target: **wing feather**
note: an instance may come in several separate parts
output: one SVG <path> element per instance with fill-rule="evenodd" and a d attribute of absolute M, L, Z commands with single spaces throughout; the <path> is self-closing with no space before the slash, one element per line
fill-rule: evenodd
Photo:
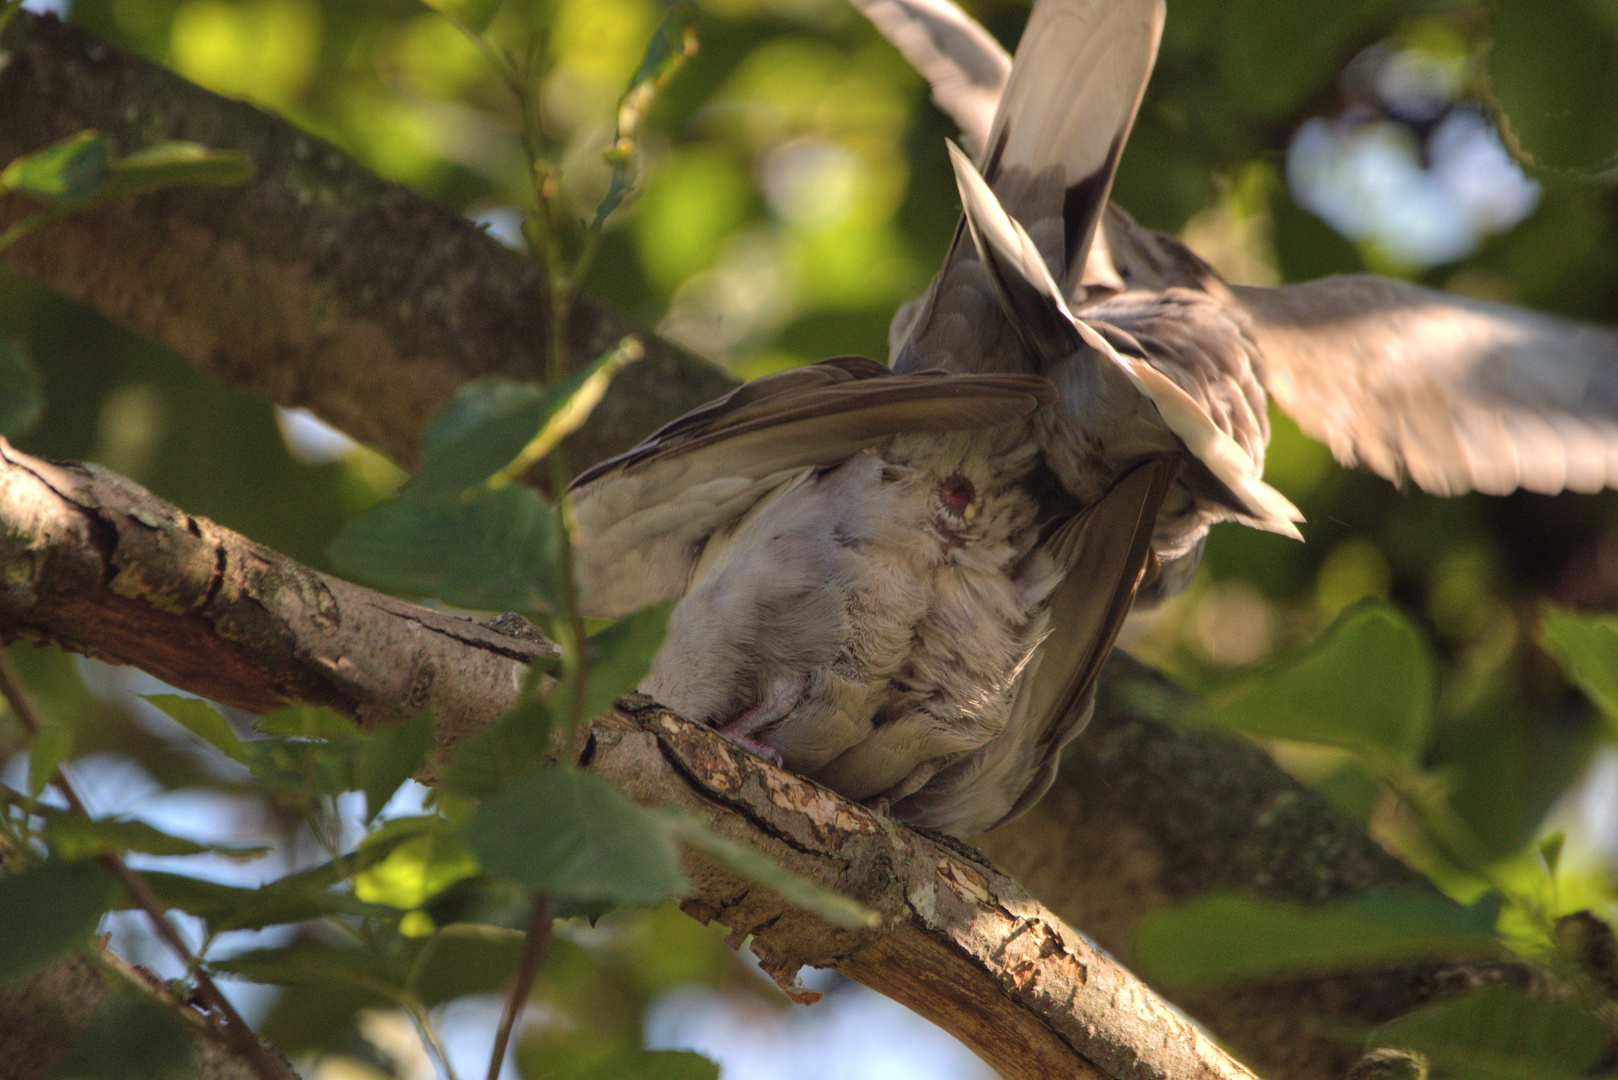
<path fill-rule="evenodd" d="M 1618 484 L 1618 332 L 1522 309 L 1439 293 L 1420 286 L 1368 276 L 1347 276 L 1272 288 L 1232 286 L 1230 292 L 1250 319 L 1250 332 L 1267 361 L 1271 394 L 1308 434 L 1325 442 L 1344 464 L 1359 463 L 1398 483 L 1407 479 L 1434 493 L 1453 494 L 1474 490 L 1500 495 L 1519 488 L 1546 494 L 1567 490 L 1592 492 Z"/>

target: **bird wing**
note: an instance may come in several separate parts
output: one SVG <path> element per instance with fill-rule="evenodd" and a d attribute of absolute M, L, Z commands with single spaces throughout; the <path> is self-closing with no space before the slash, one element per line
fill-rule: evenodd
<path fill-rule="evenodd" d="M 1128 613 L 1151 557 L 1150 543 L 1158 511 L 1180 464 L 1174 457 L 1150 459 L 1123 478 L 1101 500 L 1063 524 L 1043 545 L 1062 574 L 1049 599 L 1049 632 L 1023 671 L 1010 715 L 1000 735 L 967 758 L 940 771 L 926 786 L 893 808 L 902 818 L 962 836 L 975 835 L 1025 811 L 1051 784 L 1060 750 L 1089 720 L 1096 677 Z"/>
<path fill-rule="evenodd" d="M 1306 433 L 1326 443 L 1344 464 L 1360 463 L 1396 483 L 1408 478 L 1424 490 L 1447 495 L 1473 490 L 1500 495 L 1519 488 L 1549 494 L 1565 490 L 1590 493 L 1618 483 L 1618 332 L 1521 309 L 1439 293 L 1416 285 L 1367 276 L 1346 276 L 1271 288 L 1231 286 L 1231 292 L 1250 320 L 1249 332 L 1268 364 L 1268 392 Z"/>
<path fill-rule="evenodd" d="M 1078 303 L 1094 284 L 1115 292 L 1121 285 L 1098 229 L 1122 149 L 1135 117 L 1156 56 L 1164 16 L 1162 0 L 1057 0 L 1036 5 L 1022 39 L 985 145 L 979 154 L 983 176 L 1006 210 L 1023 225 L 1066 297 Z M 925 298 L 899 309 L 890 337 L 895 369 L 904 370 L 943 363 L 955 370 L 1005 369 L 994 330 L 980 323 L 982 283 L 964 227 L 958 229 L 943 267 Z"/>
<path fill-rule="evenodd" d="M 850 0 L 930 84 L 933 102 L 958 125 L 966 144 L 976 150 L 985 145 L 995 111 L 1011 71 L 1012 58 L 991 34 L 950 0 Z"/>
<path fill-rule="evenodd" d="M 963 214 L 980 258 L 1008 319 L 1049 370 L 1059 360 L 1085 350 L 1092 351 L 1107 377 L 1127 379 L 1136 392 L 1153 404 L 1168 430 L 1224 490 L 1244 521 L 1253 526 L 1302 539 L 1294 524 L 1303 517 L 1285 497 L 1261 479 L 1262 466 L 1214 422 L 1208 411 L 1180 386 L 1151 363 L 1148 355 L 1127 332 L 1100 322 L 1093 323 L 1073 315 L 1031 238 L 1017 221 L 1009 215 L 963 153 L 951 144 L 951 158 L 963 204 Z"/>
<path fill-rule="evenodd" d="M 755 380 L 665 426 L 638 446 L 583 473 L 573 483 L 567 497 L 572 516 L 578 581 L 588 615 L 614 615 L 681 594 L 709 536 L 751 509 L 771 491 L 808 469 L 832 466 L 898 434 L 985 428 L 1027 417 L 1053 399 L 1054 389 L 1043 377 L 1023 375 L 952 375 L 938 371 L 899 376 L 874 361 L 856 357 L 826 361 Z"/>

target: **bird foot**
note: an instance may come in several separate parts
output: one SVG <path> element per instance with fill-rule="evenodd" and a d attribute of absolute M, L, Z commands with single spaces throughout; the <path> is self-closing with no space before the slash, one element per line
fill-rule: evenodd
<path fill-rule="evenodd" d="M 807 682 L 807 676 L 799 675 L 779 680 L 764 697 L 735 715 L 717 729 L 728 739 L 778 767 L 783 765 L 783 758 L 779 752 L 756 739 L 754 733 L 788 714 L 796 704 Z"/>

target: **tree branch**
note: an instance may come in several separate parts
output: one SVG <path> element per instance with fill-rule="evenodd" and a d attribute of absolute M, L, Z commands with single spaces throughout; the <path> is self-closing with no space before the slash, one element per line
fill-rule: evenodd
<path fill-rule="evenodd" d="M 386 183 L 318 139 L 244 103 L 219 97 L 55 19 L 20 12 L 0 46 L 0 165 L 86 128 L 98 128 L 124 153 L 168 138 L 243 152 L 255 166 L 255 176 L 239 189 L 176 188 L 68 217 L 0 254 L 1 263 L 171 349 L 198 367 L 256 390 L 280 405 L 302 406 L 407 465 L 414 463 L 420 429 L 435 407 L 467 379 L 490 374 L 533 380 L 544 378 L 547 300 L 542 274 L 527 257 L 502 247 L 475 225 L 398 185 Z M 731 388 L 735 380 L 675 347 L 646 334 L 647 356 L 617 379 L 588 429 L 574 437 L 569 460 L 586 464 L 627 448 L 659 424 Z M 582 297 L 574 304 L 566 334 L 573 366 L 600 355 L 638 327 Z M 0 231 L 38 207 L 16 196 L 0 199 Z"/>

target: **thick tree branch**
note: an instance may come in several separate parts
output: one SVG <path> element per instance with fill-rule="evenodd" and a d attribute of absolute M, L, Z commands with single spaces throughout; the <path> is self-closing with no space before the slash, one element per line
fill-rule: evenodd
<path fill-rule="evenodd" d="M 877 931 L 847 932 L 801 912 L 724 868 L 694 858 L 696 890 L 686 904 L 693 915 L 725 924 L 738 944 L 750 935 L 767 968 L 790 989 L 800 966 L 833 967 L 916 1010 L 957 1035 L 1009 1079 L 1069 1075 L 1126 1080 L 1235 1080 L 1250 1076 L 1127 971 L 967 849 L 925 837 L 744 753 L 707 728 L 654 709 L 646 717 L 612 714 L 593 724 L 589 765 L 642 803 L 683 806 L 713 827 L 881 913 Z M 368 723 L 385 723 L 432 704 L 446 746 L 498 715 L 513 700 L 519 665 L 539 647 L 315 573 L 95 467 L 44 462 L 0 444 L 0 560 L 7 588 L 0 595 L 0 637 L 40 641 L 141 667 L 180 687 L 258 712 L 295 700 L 321 701 Z"/>
<path fill-rule="evenodd" d="M 332 147 L 249 105 L 219 97 L 54 19 L 23 12 L 0 43 L 0 165 L 86 128 L 100 129 L 125 152 L 171 138 L 242 151 L 255 166 L 255 177 L 238 189 L 177 188 L 70 217 L 26 239 L 0 257 L 1 263 L 157 341 L 204 370 L 252 387 L 277 404 L 308 407 L 338 427 L 407 464 L 414 462 L 418 433 L 433 409 L 460 384 L 482 374 L 539 380 L 544 374 L 548 306 L 542 276 L 530 259 L 503 248 L 470 222 L 399 186 L 384 182 Z M 616 380 L 590 428 L 576 437 L 571 460 L 586 464 L 627 448 L 655 426 L 733 386 L 733 380 L 701 361 L 647 334 L 647 357 Z M 582 297 L 571 312 L 567 336 L 573 364 L 597 356 L 639 328 Z M 0 232 L 38 206 L 13 196 L 0 199 Z"/>

